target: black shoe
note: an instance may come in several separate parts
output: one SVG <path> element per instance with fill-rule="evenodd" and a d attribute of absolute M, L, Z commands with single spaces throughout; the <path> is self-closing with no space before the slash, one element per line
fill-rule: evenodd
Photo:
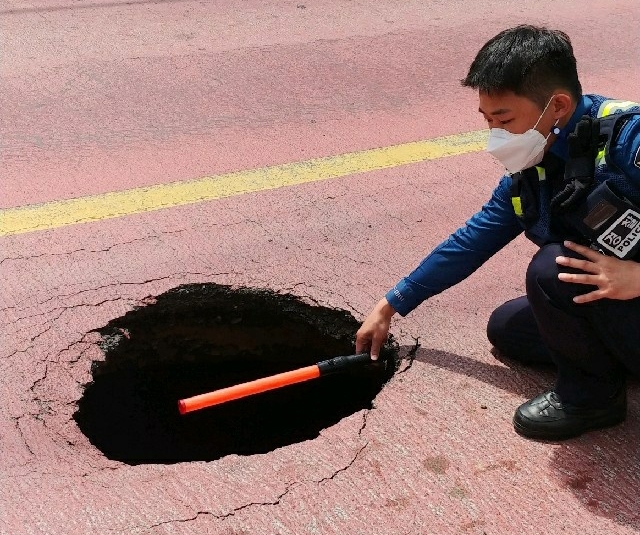
<path fill-rule="evenodd" d="M 624 421 L 626 417 L 626 389 L 622 387 L 616 396 L 605 399 L 600 407 L 582 407 L 563 403 L 557 393 L 551 391 L 544 393 L 522 405 L 516 410 L 513 420 L 515 430 L 518 434 L 530 438 L 555 441 L 576 437 L 589 430 L 613 426 Z"/>

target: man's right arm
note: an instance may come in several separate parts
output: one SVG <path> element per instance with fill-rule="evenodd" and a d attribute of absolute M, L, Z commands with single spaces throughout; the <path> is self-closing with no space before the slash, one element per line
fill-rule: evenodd
<path fill-rule="evenodd" d="M 405 316 L 425 300 L 456 284 L 466 278 L 492 256 L 521 233 L 522 229 L 513 210 L 510 193 L 511 177 L 504 176 L 489 201 L 469 221 L 433 250 L 412 273 L 398 282 L 376 306 L 363 323 L 356 336 L 356 351 L 360 352 L 370 346 L 372 358 L 378 356 L 380 347 L 386 339 L 392 316 L 396 313 Z"/>

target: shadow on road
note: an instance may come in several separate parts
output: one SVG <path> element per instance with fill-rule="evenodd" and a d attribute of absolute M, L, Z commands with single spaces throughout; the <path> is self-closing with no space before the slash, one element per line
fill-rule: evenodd
<path fill-rule="evenodd" d="M 627 422 L 614 428 L 593 432 L 558 444 L 552 453 L 550 464 L 550 475 L 558 481 L 560 486 L 570 490 L 589 512 L 609 519 L 623 526 L 640 530 L 640 382 L 632 378 L 628 391 L 629 408 Z M 555 376 L 553 367 L 531 367 L 509 361 L 493 364 L 468 357 L 437 350 L 419 349 L 415 354 L 415 360 L 487 383 L 500 389 L 530 398 L 538 394 L 553 384 Z"/>

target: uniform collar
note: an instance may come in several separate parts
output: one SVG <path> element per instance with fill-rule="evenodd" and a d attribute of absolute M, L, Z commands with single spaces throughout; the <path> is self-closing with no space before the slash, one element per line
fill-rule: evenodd
<path fill-rule="evenodd" d="M 579 120 L 585 115 L 590 115 L 590 111 L 593 105 L 593 102 L 590 97 L 583 95 L 569 121 L 561 130 L 548 152 L 550 152 L 559 157 L 566 160 L 568 155 L 567 144 L 568 135 L 574 131 Z"/>

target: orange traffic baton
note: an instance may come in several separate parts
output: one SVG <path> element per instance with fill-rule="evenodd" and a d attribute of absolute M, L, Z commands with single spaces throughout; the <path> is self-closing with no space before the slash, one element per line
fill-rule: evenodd
<path fill-rule="evenodd" d="M 180 400 L 178 404 L 179 412 L 183 414 L 251 395 L 309 380 L 314 379 L 345 370 L 354 366 L 372 362 L 370 355 L 366 353 L 336 357 L 332 359 L 321 361 L 316 364 L 248 382 L 221 389 L 211 392 Z"/>

